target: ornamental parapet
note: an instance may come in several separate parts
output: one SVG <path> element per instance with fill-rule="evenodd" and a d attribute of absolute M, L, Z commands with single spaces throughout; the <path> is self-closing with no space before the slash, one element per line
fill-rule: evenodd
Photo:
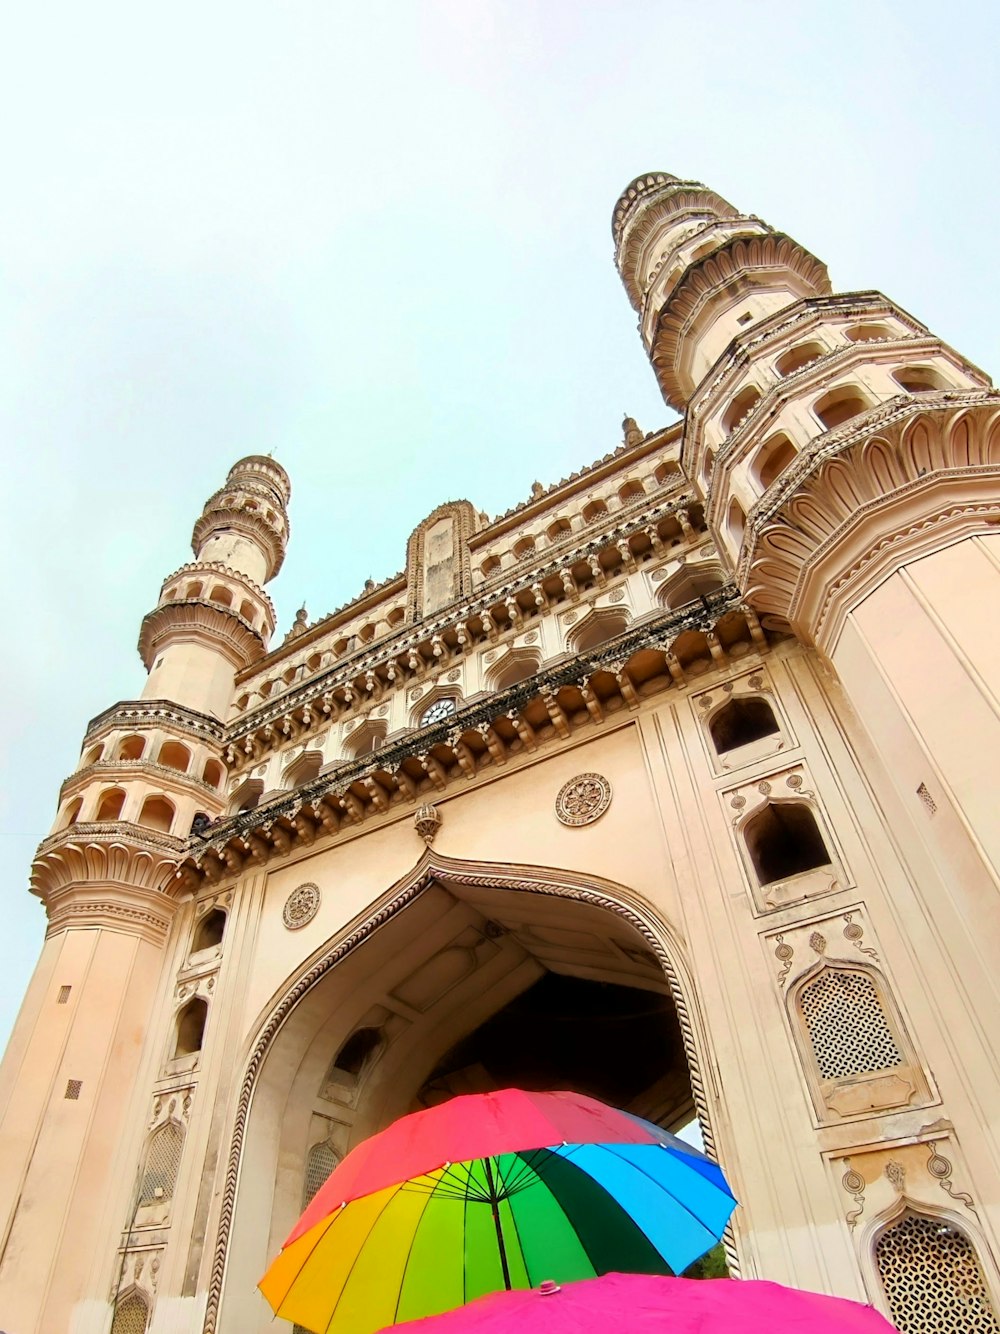
<path fill-rule="evenodd" d="M 760 282 L 762 274 L 778 274 L 795 279 L 799 298 L 827 295 L 832 290 L 826 266 L 794 239 L 780 232 L 770 231 L 753 237 L 736 236 L 688 267 L 669 295 L 656 321 L 650 348 L 651 361 L 665 399 L 680 412 L 684 410 L 696 385 L 681 377 L 680 363 L 693 327 L 704 311 L 716 297 L 724 294 L 727 301 L 731 299 L 735 284 L 749 288 Z"/>
<path fill-rule="evenodd" d="M 144 664 L 149 671 L 164 642 L 174 638 L 206 638 L 223 651 L 237 669 L 245 669 L 265 655 L 265 641 L 260 631 L 234 609 L 201 599 L 185 599 L 161 604 L 144 617 L 137 646 Z"/>
<path fill-rule="evenodd" d="M 217 744 L 223 741 L 225 734 L 224 724 L 214 717 L 167 700 L 119 701 L 89 721 L 83 744 L 93 741 L 105 730 L 124 729 L 138 729 L 165 726 Z"/>
<path fill-rule="evenodd" d="M 471 780 L 547 743 L 567 739 L 621 710 L 637 711 L 645 699 L 770 647 L 754 612 L 745 605 L 737 588 L 731 584 L 680 611 L 654 614 L 596 649 L 550 667 L 517 684 L 493 694 L 359 758 L 340 764 L 301 786 L 216 823 L 189 841 L 187 858 L 175 878 L 189 887 L 240 873 L 247 863 L 260 864 L 324 836 L 333 835 L 406 804 L 423 801 L 457 781 Z"/>
<path fill-rule="evenodd" d="M 192 773 L 146 759 L 114 759 L 102 758 L 73 772 L 62 783 L 59 793 L 59 803 L 96 780 L 114 782 L 140 775 L 158 780 L 160 785 L 166 789 L 178 787 L 195 791 L 218 800 L 220 796 L 219 788 Z"/>
<path fill-rule="evenodd" d="M 587 543 L 576 541 L 571 549 L 555 558 L 532 565 L 439 616 L 425 619 L 419 626 L 407 625 L 381 639 L 375 646 L 358 651 L 229 723 L 225 738 L 232 746 L 305 706 L 317 704 L 321 722 L 338 716 L 356 700 L 368 701 L 373 694 L 437 668 L 446 656 L 449 663 L 487 641 L 492 642 L 541 610 L 560 603 L 576 601 L 586 587 L 601 584 L 635 567 L 646 551 L 654 554 L 686 542 L 705 529 L 701 505 L 691 491 L 657 505 L 645 505 L 629 519 Z M 230 754 L 227 763 L 238 763 L 239 756 Z"/>
<path fill-rule="evenodd" d="M 43 900 L 49 920 L 48 934 L 73 926 L 104 926 L 162 942 L 176 906 L 168 892 L 176 892 L 176 869 L 186 849 L 186 841 L 127 822 L 107 824 L 79 824 L 53 834 L 42 842 L 32 863 L 30 889 Z"/>

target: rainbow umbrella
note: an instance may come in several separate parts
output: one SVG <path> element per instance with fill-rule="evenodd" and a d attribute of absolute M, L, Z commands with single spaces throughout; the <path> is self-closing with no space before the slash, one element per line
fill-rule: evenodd
<path fill-rule="evenodd" d="M 497 1293 L 478 1299 L 464 1309 L 397 1328 L 397 1334 L 538 1334 L 607 1334 L 611 1330 L 627 1330 L 629 1334 L 770 1334 L 780 1330 L 782 1334 L 894 1334 L 894 1328 L 873 1309 L 848 1300 L 823 1296 L 760 1280 L 704 1280 L 614 1273 L 563 1287 L 548 1281 L 535 1290 Z"/>
<path fill-rule="evenodd" d="M 682 1271 L 717 1242 L 736 1203 L 718 1167 L 695 1149 L 651 1123 L 571 1092 L 534 1093 L 511 1089 L 459 1098 L 402 1119 L 357 1147 L 334 1171 L 303 1214 L 259 1286 L 276 1314 L 319 1334 L 369 1334 L 390 1325 L 448 1311 L 496 1289 L 527 1289 L 546 1279 L 566 1282 L 616 1270 L 658 1274 Z"/>

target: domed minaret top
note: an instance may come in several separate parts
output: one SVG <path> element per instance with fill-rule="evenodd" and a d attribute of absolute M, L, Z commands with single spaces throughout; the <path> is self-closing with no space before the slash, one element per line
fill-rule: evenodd
<path fill-rule="evenodd" d="M 192 548 L 197 559 L 202 562 L 216 561 L 241 571 L 262 584 L 273 578 L 281 568 L 289 535 L 287 508 L 291 493 L 290 479 L 284 469 L 271 457 L 253 455 L 242 459 L 230 469 L 224 486 L 209 498 L 193 529 Z"/>
<path fill-rule="evenodd" d="M 800 299 L 828 294 L 831 289 L 825 266 L 790 237 L 776 231 L 757 217 L 740 214 L 730 203 L 703 184 L 662 173 L 650 173 L 633 180 L 617 202 L 612 221 L 616 263 L 630 299 L 640 316 L 639 329 L 667 403 L 683 411 L 699 383 L 733 338 L 746 326 Z"/>

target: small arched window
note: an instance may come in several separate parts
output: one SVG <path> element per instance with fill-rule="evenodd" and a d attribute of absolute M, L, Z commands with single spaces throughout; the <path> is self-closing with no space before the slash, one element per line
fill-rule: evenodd
<path fill-rule="evenodd" d="M 242 784 L 232 796 L 230 809 L 234 814 L 255 809 L 258 805 L 264 789 L 262 780 L 256 779 L 251 779 Z"/>
<path fill-rule="evenodd" d="M 839 386 L 823 396 L 815 403 L 814 410 L 817 417 L 826 429 L 833 429 L 847 421 L 867 411 L 870 403 L 860 389 L 855 385 Z"/>
<path fill-rule="evenodd" d="M 628 481 L 619 488 L 618 495 L 620 501 L 623 505 L 628 503 L 645 495 L 645 488 L 641 480 L 633 479 Z"/>
<path fill-rule="evenodd" d="M 201 597 L 203 590 L 203 584 L 200 582 L 192 582 L 187 587 L 185 591 L 185 597 L 188 599 L 195 599 Z"/>
<path fill-rule="evenodd" d="M 686 571 L 665 586 L 660 599 L 669 610 L 677 610 L 699 599 L 717 591 L 723 586 L 724 581 L 720 572 L 711 568 L 700 570 Z"/>
<path fill-rule="evenodd" d="M 222 943 L 227 917 L 226 911 L 219 908 L 212 908 L 197 924 L 192 943 L 192 953 L 215 948 Z"/>
<path fill-rule="evenodd" d="M 79 817 L 82 806 L 82 797 L 77 797 L 67 806 L 63 814 L 60 824 L 60 828 L 67 828 L 75 824 Z"/>
<path fill-rule="evenodd" d="M 84 768 L 97 763 L 102 757 L 104 748 L 102 744 L 89 748 L 82 757 L 79 767 Z"/>
<path fill-rule="evenodd" d="M 593 649 L 623 633 L 629 624 L 629 616 L 623 612 L 603 613 L 599 612 L 588 618 L 572 641 L 572 649 L 580 654 Z"/>
<path fill-rule="evenodd" d="M 866 970 L 826 965 L 798 992 L 797 1005 L 806 1031 L 818 1074 L 822 1080 L 850 1078 L 856 1075 L 891 1070 L 905 1062 L 891 1027 L 876 983 Z"/>
<path fill-rule="evenodd" d="M 727 515 L 727 527 L 733 543 L 737 548 L 741 547 L 745 530 L 746 514 L 739 502 L 733 498 L 730 503 Z"/>
<path fill-rule="evenodd" d="M 492 555 L 485 558 L 481 564 L 481 571 L 484 576 L 488 578 L 496 574 L 501 570 L 502 563 L 499 555 Z"/>
<path fill-rule="evenodd" d="M 187 747 L 177 741 L 166 741 L 160 748 L 158 756 L 158 763 L 183 773 L 187 773 L 190 762 L 191 753 Z"/>
<path fill-rule="evenodd" d="M 744 837 L 759 884 L 764 886 L 830 863 L 830 857 L 812 811 L 805 803 L 792 801 L 775 803 L 769 801 L 744 825 Z"/>
<path fill-rule="evenodd" d="M 295 788 L 312 781 L 318 777 L 323 763 L 323 757 L 321 753 L 316 751 L 307 751 L 286 768 L 283 777 L 283 786 L 289 789 Z"/>
<path fill-rule="evenodd" d="M 233 603 L 233 595 L 229 589 L 220 585 L 216 585 L 212 590 L 210 594 L 210 600 L 221 605 L 231 607 Z"/>
<path fill-rule="evenodd" d="M 142 1169 L 138 1205 L 144 1207 L 166 1203 L 172 1199 L 179 1169 L 184 1140 L 184 1130 L 178 1122 L 170 1121 L 154 1132 L 148 1143 Z"/>
<path fill-rule="evenodd" d="M 249 600 L 244 600 L 240 606 L 240 615 L 248 622 L 252 625 L 255 624 L 256 610 L 253 604 Z"/>
<path fill-rule="evenodd" d="M 903 390 L 912 394 L 917 394 L 950 389 L 954 387 L 936 368 L 927 366 L 907 366 L 893 372 L 893 377 Z"/>
<path fill-rule="evenodd" d="M 766 490 L 787 468 L 795 459 L 797 452 L 795 447 L 785 433 L 779 433 L 764 443 L 755 456 L 751 468 L 751 474 L 761 489 Z"/>
<path fill-rule="evenodd" d="M 898 336 L 888 326 L 883 324 L 870 323 L 856 326 L 846 330 L 846 336 L 850 341 L 859 343 L 884 340 Z"/>
<path fill-rule="evenodd" d="M 499 691 L 509 688 L 526 680 L 535 675 L 538 670 L 538 659 L 531 655 L 518 655 L 505 662 L 491 678 L 492 690 Z"/>
<path fill-rule="evenodd" d="M 145 750 L 146 740 L 140 736 L 134 735 L 122 739 L 119 744 L 117 758 L 121 761 L 135 761 L 141 758 Z"/>
<path fill-rule="evenodd" d="M 747 415 L 760 400 L 761 395 L 756 386 L 748 385 L 733 399 L 722 418 L 722 428 L 727 435 L 731 433 L 739 422 Z"/>
<path fill-rule="evenodd" d="M 160 832 L 169 833 L 175 814 L 175 809 L 171 802 L 161 796 L 150 796 L 144 801 L 140 814 L 138 823 L 143 826 Z"/>
<path fill-rule="evenodd" d="M 770 704 L 760 697 L 737 697 L 732 699 L 711 718 L 709 728 L 714 746 L 718 754 L 722 755 L 778 732 L 779 728 Z"/>
<path fill-rule="evenodd" d="M 818 342 L 812 341 L 795 346 L 776 360 L 775 369 L 780 376 L 785 377 L 794 373 L 824 355 L 826 349 Z"/>
<path fill-rule="evenodd" d="M 176 1037 L 174 1057 L 178 1058 L 199 1053 L 202 1049 L 208 1010 L 207 1002 L 198 996 L 187 1003 L 177 1015 L 176 1026 Z"/>
<path fill-rule="evenodd" d="M 557 519 L 547 528 L 546 533 L 547 540 L 551 544 L 557 543 L 562 540 L 572 532 L 572 525 L 569 519 L 562 517 Z"/>
<path fill-rule="evenodd" d="M 583 519 L 588 523 L 593 522 L 607 515 L 608 513 L 607 505 L 603 499 L 596 499 L 585 506 L 582 512 Z"/>
<path fill-rule="evenodd" d="M 95 819 L 99 822 L 112 822 L 120 819 L 125 802 L 126 794 L 122 789 L 108 789 L 101 795 Z"/>
<path fill-rule="evenodd" d="M 1000 1334 L 1000 1323 L 975 1246 L 965 1232 L 951 1221 L 908 1210 L 882 1232 L 875 1246 L 875 1261 L 894 1325 L 903 1334 L 923 1334 L 927 1331 L 960 1331 L 964 1334 Z"/>
<path fill-rule="evenodd" d="M 675 461 L 671 460 L 663 463 L 658 466 L 654 473 L 654 479 L 658 484 L 663 485 L 668 482 L 678 481 L 682 479 L 682 474 L 679 464 Z"/>
<path fill-rule="evenodd" d="M 325 1141 L 319 1144 L 313 1145 L 308 1154 L 303 1192 L 302 1205 L 304 1211 L 338 1164 L 338 1156 L 329 1143 Z"/>
<path fill-rule="evenodd" d="M 534 537 L 530 535 L 526 535 L 517 541 L 513 547 L 513 553 L 516 559 L 520 560 L 531 556 L 535 551 L 535 541 Z"/>
<path fill-rule="evenodd" d="M 220 787 L 224 776 L 224 771 L 221 763 L 213 759 L 210 759 L 206 761 L 203 771 L 203 781 L 211 786 L 216 788 Z"/>
<path fill-rule="evenodd" d="M 380 1045 L 382 1036 L 380 1028 L 374 1027 L 363 1027 L 351 1034 L 337 1054 L 333 1063 L 333 1069 L 356 1077 Z"/>
<path fill-rule="evenodd" d="M 116 1302 L 110 1334 L 145 1334 L 149 1313 L 149 1307 L 143 1295 L 137 1291 L 133 1291 L 122 1299 Z"/>

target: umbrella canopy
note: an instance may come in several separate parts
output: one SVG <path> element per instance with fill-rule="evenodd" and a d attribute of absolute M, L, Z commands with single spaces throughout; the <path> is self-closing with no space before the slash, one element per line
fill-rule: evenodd
<path fill-rule="evenodd" d="M 498 1289 L 527 1289 L 545 1279 L 572 1281 L 617 1269 L 658 1274 L 680 1272 L 718 1241 L 735 1203 L 718 1166 L 687 1144 L 654 1125 L 580 1094 L 508 1091 L 463 1097 L 405 1118 L 358 1147 L 339 1165 L 304 1213 L 259 1286 L 276 1313 L 320 1334 L 369 1334 L 388 1325 L 446 1311 Z"/>
<path fill-rule="evenodd" d="M 495 1293 L 444 1315 L 396 1327 L 396 1334 L 606 1334 L 610 1330 L 626 1329 L 632 1334 L 772 1334 L 776 1330 L 789 1334 L 892 1334 L 895 1328 L 869 1307 L 842 1299 L 822 1296 L 759 1280 L 701 1280 L 614 1273 L 561 1287 L 553 1283 L 540 1290 Z"/>

